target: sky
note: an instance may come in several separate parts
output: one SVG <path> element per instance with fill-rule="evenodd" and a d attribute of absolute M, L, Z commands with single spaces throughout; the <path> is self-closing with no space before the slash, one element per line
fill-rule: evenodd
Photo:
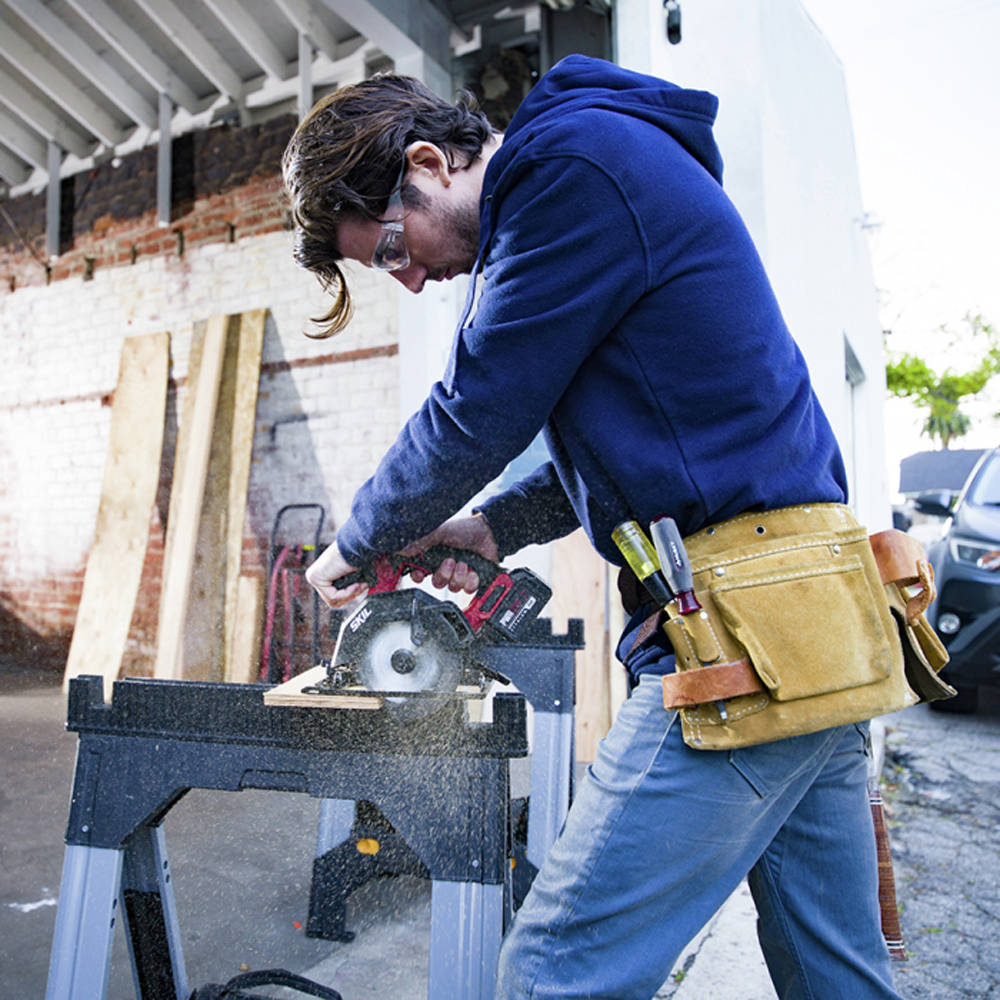
<path fill-rule="evenodd" d="M 1000 332 L 1000 63 L 995 52 L 1000 33 L 1000 0 L 803 0 L 804 6 L 830 42 L 843 66 L 851 111 L 864 209 L 873 225 L 868 230 L 883 329 L 893 331 L 886 342 L 890 350 L 915 352 L 938 370 L 950 366 L 962 371 L 968 335 L 952 345 L 942 326 L 958 336 L 968 330 L 962 319 L 968 312 L 979 313 Z M 903 456 L 936 446 L 918 433 L 923 416 L 909 403 L 892 400 L 887 407 L 887 462 L 894 471 Z M 951 447 L 983 447 L 1000 443 L 1000 423 L 990 416 L 1000 410 L 1000 375 L 987 392 L 992 398 L 966 409 L 975 419 L 974 430 Z"/>

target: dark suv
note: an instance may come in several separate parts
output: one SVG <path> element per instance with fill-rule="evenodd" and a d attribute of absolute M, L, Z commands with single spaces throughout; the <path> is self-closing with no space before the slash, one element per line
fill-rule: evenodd
<path fill-rule="evenodd" d="M 923 513 L 949 517 L 941 538 L 928 548 L 928 557 L 934 568 L 938 595 L 927 615 L 948 649 L 952 661 L 942 670 L 942 677 L 958 689 L 958 697 L 932 703 L 932 707 L 940 711 L 973 712 L 977 706 L 979 686 L 985 684 L 1000 685 L 1000 447 L 985 453 L 971 473 L 956 502 L 950 494 L 926 494 L 916 498 L 915 507 Z"/>

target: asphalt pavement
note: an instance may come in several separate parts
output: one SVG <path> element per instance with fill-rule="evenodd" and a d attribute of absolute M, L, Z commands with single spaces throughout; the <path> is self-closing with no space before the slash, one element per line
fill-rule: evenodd
<path fill-rule="evenodd" d="M 311 939 L 304 935 L 319 805 L 307 796 L 249 790 L 233 794 L 192 790 L 168 815 L 164 825 L 171 861 L 189 983 L 223 982 L 241 970 L 283 966 L 335 987 L 346 1000 L 422 1000 L 426 995 L 430 896 L 427 882 L 408 877 L 382 879 L 362 887 L 348 903 L 347 926 L 358 934 L 351 944 Z M 896 965 L 898 986 L 906 1000 L 1000 1000 L 1000 958 L 997 819 L 1000 772 L 1000 693 L 987 698 L 976 717 L 939 715 L 921 707 L 888 718 L 883 783 L 895 860 L 898 897 L 909 960 Z M 55 676 L 0 662 L 0 994 L 23 1000 L 43 997 L 56 910 L 76 737 L 63 731 L 64 701 Z M 753 904 L 743 884 L 690 945 L 657 995 L 661 1000 L 775 1000 L 755 937 Z M 129 1000 L 135 995 L 122 935 L 115 943 L 108 1000 Z"/>
<path fill-rule="evenodd" d="M 907 962 L 896 965 L 897 987 L 906 1000 L 998 1000 L 1000 996 L 1000 731 L 1000 689 L 981 689 L 979 712 L 975 715 L 950 715 L 919 706 L 888 717 L 882 780 Z"/>

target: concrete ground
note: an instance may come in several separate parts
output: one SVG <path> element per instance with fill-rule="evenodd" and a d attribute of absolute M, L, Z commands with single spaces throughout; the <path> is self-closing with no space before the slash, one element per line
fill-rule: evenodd
<path fill-rule="evenodd" d="M 242 970 L 282 966 L 333 986 L 347 1000 L 424 1000 L 428 952 L 429 884 L 410 877 L 384 879 L 361 888 L 349 901 L 348 925 L 358 936 L 349 944 L 310 939 L 304 933 L 319 803 L 307 796 L 258 791 L 218 794 L 193 789 L 169 814 L 164 825 L 171 862 L 189 984 L 220 983 Z M 43 998 L 55 918 L 76 737 L 64 731 L 64 701 L 54 676 L 0 664 L 0 980 L 4 997 Z M 774 996 L 755 937 L 753 904 L 744 884 L 688 947 L 657 996 L 661 1000 L 773 1000 Z M 935 726 L 945 724 L 960 735 L 966 722 L 980 734 L 982 752 L 993 754 L 989 781 L 997 781 L 996 732 L 1000 710 L 981 721 L 936 716 L 918 708 L 893 719 L 889 740 L 894 746 L 915 744 L 937 739 Z M 908 895 L 927 861 L 918 859 L 899 824 L 916 829 L 925 817 L 921 802 L 909 802 L 894 802 L 894 847 L 900 838 L 905 857 L 898 878 L 904 921 L 923 904 Z M 939 961 L 924 969 L 927 946 L 937 943 L 929 929 L 910 930 L 916 955 L 904 975 L 908 998 L 994 997 L 992 992 L 934 992 Z M 135 997 L 124 943 L 119 934 L 113 957 L 109 1000 Z M 990 798 L 992 813 L 978 818 L 975 835 L 996 864 L 995 793 Z M 968 892 L 971 908 L 982 903 L 997 920 L 995 877 L 991 896 L 980 900 L 974 886 Z M 921 841 L 920 850 L 948 852 L 945 843 Z M 948 927 L 970 949 L 976 940 Z M 980 756 L 972 745 L 966 756 L 971 766 Z M 934 810 L 941 810 L 940 799 L 930 798 Z"/>
<path fill-rule="evenodd" d="M 334 987 L 347 1000 L 423 1000 L 426 996 L 430 901 L 429 883 L 409 876 L 369 883 L 350 898 L 347 924 L 358 936 L 349 944 L 305 937 L 319 804 L 308 796 L 249 790 L 236 793 L 215 793 L 194 789 L 171 810 L 164 823 L 190 986 L 224 982 L 242 970 L 284 967 Z M 44 997 L 60 879 L 76 745 L 75 734 L 64 732 L 65 703 L 56 676 L 0 663 L 0 978 L 2 995 L 25 1000 Z M 755 938 L 753 905 L 744 885 L 692 943 L 657 997 L 679 1000 L 771 1000 L 774 996 Z M 131 1000 L 135 994 L 123 935 L 117 934 L 107 1000 Z"/>

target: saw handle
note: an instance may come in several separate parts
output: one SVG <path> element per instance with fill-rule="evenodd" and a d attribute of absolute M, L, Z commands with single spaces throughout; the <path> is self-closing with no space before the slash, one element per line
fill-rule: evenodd
<path fill-rule="evenodd" d="M 406 556 L 399 554 L 381 556 L 352 573 L 333 581 L 334 588 L 343 589 L 358 582 L 368 584 L 370 595 L 395 590 L 403 575 L 417 569 L 430 575 L 449 557 L 458 562 L 464 562 L 479 576 L 480 584 L 478 592 L 481 596 L 497 576 L 504 572 L 501 566 L 474 552 L 436 544 L 416 556 Z"/>

